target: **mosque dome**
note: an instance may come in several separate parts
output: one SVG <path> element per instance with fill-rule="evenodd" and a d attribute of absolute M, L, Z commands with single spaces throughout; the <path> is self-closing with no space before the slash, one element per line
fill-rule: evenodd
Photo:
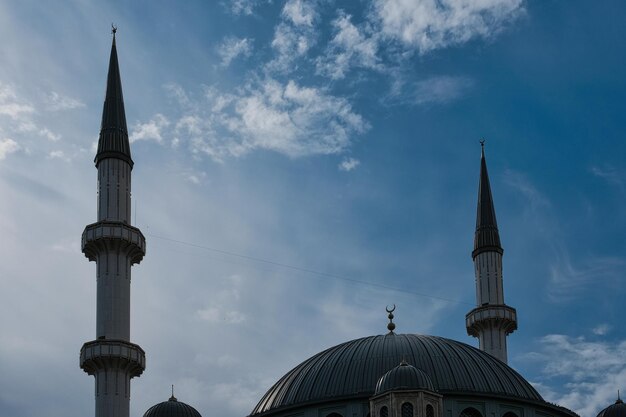
<path fill-rule="evenodd" d="M 466 344 L 441 337 L 411 334 L 390 334 L 365 337 L 337 345 L 313 356 L 291 370 L 269 389 L 253 410 L 251 415 L 266 413 L 301 405 L 360 398 L 367 399 L 373 395 L 379 379 L 403 360 L 422 370 L 428 378 L 434 390 L 441 394 L 483 395 L 504 397 L 544 403 L 542 397 L 521 375 L 501 361 L 487 353 Z"/>
<path fill-rule="evenodd" d="M 173 395 L 168 401 L 162 402 L 151 407 L 144 413 L 143 417 L 202 417 L 200 413 L 194 408 L 189 405 L 178 401 Z"/>
<path fill-rule="evenodd" d="M 601 411 L 596 417 L 626 417 L 626 405 L 619 397 L 616 402 Z"/>
<path fill-rule="evenodd" d="M 429 376 L 423 371 L 418 369 L 404 361 L 403 360 L 400 364 L 383 375 L 377 382 L 374 395 L 378 395 L 388 391 L 397 390 L 422 390 L 435 391 L 433 384 Z"/>

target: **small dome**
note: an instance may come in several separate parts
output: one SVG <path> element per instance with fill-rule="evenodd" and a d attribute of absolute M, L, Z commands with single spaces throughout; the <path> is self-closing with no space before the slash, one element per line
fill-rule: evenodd
<path fill-rule="evenodd" d="M 179 402 L 173 395 L 168 401 L 162 402 L 153 406 L 146 411 L 143 417 L 202 417 L 198 411 L 192 407 L 182 402 Z"/>
<path fill-rule="evenodd" d="M 403 360 L 400 365 L 397 366 L 386 373 L 378 380 L 374 395 L 378 395 L 388 391 L 397 390 L 422 390 L 435 391 L 434 386 L 429 376 L 423 371 L 409 364 Z"/>
<path fill-rule="evenodd" d="M 626 405 L 619 397 L 616 402 L 603 410 L 596 417 L 626 417 Z"/>

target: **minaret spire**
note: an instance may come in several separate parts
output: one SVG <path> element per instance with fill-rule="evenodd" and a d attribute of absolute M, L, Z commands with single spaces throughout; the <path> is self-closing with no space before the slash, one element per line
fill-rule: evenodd
<path fill-rule="evenodd" d="M 116 36 L 117 28 L 112 25 L 112 32 L 113 36 L 107 80 L 107 85 L 103 110 L 97 153 L 95 159 L 96 166 L 102 159 L 113 157 L 127 161 L 132 169 L 133 163 L 131 156 L 127 125 L 126 121 L 121 79 L 118 60 L 116 44 Z"/>
<path fill-rule="evenodd" d="M 475 238 L 474 241 L 474 250 L 471 257 L 474 257 L 483 251 L 495 251 L 502 254 L 503 250 L 501 246 L 497 224 L 495 211 L 488 174 L 484 150 L 484 140 L 481 140 L 481 162 L 479 188 L 477 214 Z"/>
<path fill-rule="evenodd" d="M 115 40 L 116 29 L 113 25 L 113 37 L 104 107 L 98 149 L 95 160 L 98 176 L 98 191 L 97 222 L 86 226 L 82 236 L 82 251 L 89 260 L 96 262 L 97 295 L 96 312 L 96 339 L 84 344 L 80 353 L 80 367 L 90 375 L 95 375 L 96 417 L 129 417 L 130 379 L 141 375 L 145 368 L 145 354 L 141 347 L 130 342 L 130 296 L 131 266 L 140 262 L 144 258 L 146 245 L 144 236 L 138 228 L 131 226 L 131 173 L 133 164 L 130 153 Z"/>
<path fill-rule="evenodd" d="M 481 161 L 477 213 L 476 228 L 472 256 L 475 268 L 477 306 L 466 315 L 466 326 L 468 335 L 479 338 L 480 349 L 507 363 L 507 353 L 506 336 L 517 329 L 516 309 L 505 305 L 504 296 L 502 270 L 502 261 L 503 251 L 500 241 L 491 189 L 488 175 L 484 149 L 484 140 L 481 140 Z"/>

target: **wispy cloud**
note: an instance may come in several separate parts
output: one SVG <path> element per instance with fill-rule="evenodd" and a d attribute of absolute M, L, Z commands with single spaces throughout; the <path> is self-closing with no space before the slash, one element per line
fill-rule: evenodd
<path fill-rule="evenodd" d="M 294 68 L 292 64 L 296 60 L 305 56 L 308 51 L 316 42 L 317 36 L 314 24 L 318 17 L 315 1 L 299 0 L 288 0 L 283 7 L 281 14 L 281 21 L 275 28 L 274 36 L 271 45 L 277 55 L 266 64 L 266 70 L 273 72 L 291 72 Z"/>
<path fill-rule="evenodd" d="M 17 120 L 24 116 L 35 112 L 35 108 L 31 104 L 19 99 L 13 86 L 0 83 L 0 115 L 4 115 L 9 117 L 14 120 Z"/>
<path fill-rule="evenodd" d="M 61 139 L 61 135 L 53 132 L 50 129 L 46 128 L 42 128 L 44 129 L 40 129 L 38 133 L 42 136 L 49 140 L 53 142 L 57 142 Z"/>
<path fill-rule="evenodd" d="M 583 416 L 594 416 L 603 408 L 614 402 L 617 388 L 626 386 L 626 364 L 623 359 L 626 355 L 626 341 L 590 341 L 582 337 L 573 337 L 557 334 L 550 334 L 542 338 L 539 342 L 539 350 L 525 355 L 524 360 L 537 363 L 542 366 L 542 374 L 541 385 L 551 387 L 543 392 L 546 399 L 576 411 Z M 552 382 L 558 378 L 568 381 L 563 385 L 559 382 L 554 387 Z"/>
<path fill-rule="evenodd" d="M 354 158 L 344 158 L 346 159 L 342 160 L 338 167 L 342 171 L 348 172 L 353 170 L 357 168 L 360 163 L 360 161 Z"/>
<path fill-rule="evenodd" d="M 351 16 L 340 12 L 340 16 L 332 22 L 335 31 L 335 35 L 328 43 L 326 54 L 320 57 L 316 60 L 316 64 L 317 72 L 333 79 L 340 79 L 345 77 L 351 67 L 355 66 L 373 69 L 379 66 L 377 54 L 378 46 L 378 41 L 376 37 L 367 35 L 363 30 L 356 26 L 351 21 Z"/>
<path fill-rule="evenodd" d="M 248 57 L 252 52 L 253 40 L 248 38 L 226 37 L 218 48 L 218 54 L 221 58 L 221 66 L 225 67 L 229 66 L 232 61 L 238 57 Z"/>
<path fill-rule="evenodd" d="M 153 140 L 159 143 L 163 142 L 162 132 L 170 123 L 168 119 L 162 114 L 155 114 L 152 119 L 144 123 L 137 123 L 134 127 L 129 137 L 131 143 L 138 140 Z"/>
<path fill-rule="evenodd" d="M 218 161 L 228 156 L 240 156 L 256 149 L 271 150 L 292 157 L 299 157 L 318 154 L 334 154 L 341 153 L 350 146 L 353 136 L 365 132 L 369 127 L 368 123 L 354 110 L 346 99 L 334 96 L 323 89 L 302 86 L 291 79 L 285 83 L 269 78 L 249 85 L 235 94 L 225 94 L 215 90 L 208 90 L 202 99 L 192 103 L 187 95 L 175 88 L 177 98 L 182 95 L 185 99 L 181 114 L 175 124 L 176 137 L 187 138 L 193 152 L 205 154 Z"/>
<path fill-rule="evenodd" d="M 473 81 L 467 77 L 457 76 L 447 76 L 443 75 L 428 78 L 417 82 L 413 89 L 413 93 L 408 96 L 408 101 L 412 102 L 418 105 L 439 104 L 445 104 L 460 99 L 470 91 L 473 86 Z"/>
<path fill-rule="evenodd" d="M 17 151 L 21 148 L 20 147 L 18 143 L 12 139 L 8 138 L 0 140 L 0 160 L 4 160 L 7 156 L 8 155 Z"/>
<path fill-rule="evenodd" d="M 603 336 L 607 334 L 612 328 L 612 326 L 606 323 L 601 323 L 592 329 L 592 333 L 599 336 Z"/>
<path fill-rule="evenodd" d="M 617 282 L 623 278 L 626 261 L 623 259 L 615 257 L 587 257 L 574 264 L 569 255 L 564 249 L 555 251 L 555 260 L 550 267 L 549 272 L 549 290 L 548 295 L 553 302 L 568 302 L 580 296 L 590 289 L 591 285 L 596 285 L 600 282 L 608 283 Z"/>
<path fill-rule="evenodd" d="M 85 104 L 79 100 L 71 97 L 62 95 L 56 92 L 52 91 L 46 98 L 47 104 L 47 109 L 51 111 L 56 111 L 69 110 L 78 108 L 85 107 Z"/>
<path fill-rule="evenodd" d="M 226 0 L 225 5 L 233 14 L 238 15 L 252 15 L 255 8 L 264 3 L 268 3 L 272 0 Z"/>
<path fill-rule="evenodd" d="M 519 17 L 524 11 L 524 0 L 492 0 L 486 1 L 476 0 L 460 1 L 442 0 L 423 0 L 411 2 L 400 0 L 391 0 L 373 3 L 371 19 L 377 23 L 383 36 L 388 40 L 401 42 L 407 47 L 416 49 L 421 55 L 433 50 L 461 44 L 478 37 L 489 38 L 498 33 L 506 24 Z"/>
<path fill-rule="evenodd" d="M 604 180 L 610 184 L 623 188 L 626 186 L 626 172 L 624 171 L 609 165 L 602 166 L 604 167 L 592 166 L 590 169 L 591 173 L 595 176 Z"/>
<path fill-rule="evenodd" d="M 548 198 L 544 196 L 530 180 L 523 173 L 509 169 L 504 171 L 504 183 L 516 190 L 528 201 L 530 209 L 534 211 L 540 208 L 545 208 L 550 207 L 550 202 Z"/>
<path fill-rule="evenodd" d="M 50 159 L 58 159 L 66 162 L 70 162 L 72 160 L 65 153 L 64 151 L 60 150 L 55 150 L 50 152 L 49 151 L 47 158 Z"/>

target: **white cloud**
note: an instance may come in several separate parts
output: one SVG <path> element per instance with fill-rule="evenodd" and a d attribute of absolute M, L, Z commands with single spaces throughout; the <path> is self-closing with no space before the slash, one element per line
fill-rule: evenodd
<path fill-rule="evenodd" d="M 299 0 L 290 0 L 285 3 L 281 15 L 283 20 L 276 26 L 273 39 L 271 44 L 276 52 L 275 58 L 266 64 L 266 68 L 270 71 L 288 72 L 292 71 L 297 67 L 293 64 L 296 59 L 303 57 L 316 42 L 316 33 L 314 25 L 318 15 L 316 10 L 312 1 Z"/>
<path fill-rule="evenodd" d="M 606 323 L 601 323 L 592 329 L 592 331 L 595 335 L 602 336 L 606 335 L 612 328 L 612 326 Z"/>
<path fill-rule="evenodd" d="M 415 84 L 414 97 L 409 99 L 418 105 L 435 104 L 445 104 L 458 99 L 465 95 L 473 85 L 473 81 L 465 77 L 445 76 L 437 76 L 419 81 Z"/>
<path fill-rule="evenodd" d="M 20 148 L 19 144 L 15 141 L 9 138 L 1 140 L 0 141 L 0 160 L 5 160 L 6 156 L 19 150 Z"/>
<path fill-rule="evenodd" d="M 18 99 L 17 95 L 13 87 L 10 85 L 0 83 L 0 115 L 5 115 L 10 117 L 11 119 L 16 120 L 20 119 L 24 115 L 30 114 L 36 112 L 33 106 Z"/>
<path fill-rule="evenodd" d="M 345 171 L 347 172 L 351 171 L 355 169 L 360 165 L 360 161 L 356 159 L 352 158 L 346 158 L 339 164 L 339 168 L 341 171 Z"/>
<path fill-rule="evenodd" d="M 246 57 L 250 56 L 252 49 L 252 39 L 246 38 L 227 37 L 218 48 L 218 53 L 221 58 L 221 65 L 225 67 L 229 66 L 231 62 L 239 56 Z"/>
<path fill-rule="evenodd" d="M 167 118 L 161 114 L 156 114 L 152 119 L 145 123 L 137 123 L 134 127 L 130 135 L 129 139 L 131 143 L 138 140 L 154 140 L 159 143 L 163 141 L 162 135 L 162 131 L 170 124 Z"/>
<path fill-rule="evenodd" d="M 51 111 L 69 110 L 77 108 L 85 107 L 85 104 L 79 100 L 71 97 L 65 96 L 53 91 L 48 95 L 46 99 L 47 103 L 47 109 Z"/>
<path fill-rule="evenodd" d="M 590 416 L 595 415 L 603 408 L 614 402 L 617 388 L 626 386 L 626 364 L 623 359 L 626 355 L 626 341 L 589 341 L 582 337 L 575 338 L 564 335 L 550 334 L 540 339 L 540 348 L 538 352 L 531 352 L 525 355 L 525 360 L 539 363 L 542 367 L 543 378 L 540 385 L 552 388 L 543 391 L 546 399 L 571 409 L 583 416 Z M 560 382 L 556 383 L 560 388 L 552 387 L 550 381 L 563 378 L 567 381 L 563 386 Z"/>
<path fill-rule="evenodd" d="M 500 31 L 506 24 L 515 19 L 524 12 L 523 0 L 419 0 L 415 1 L 397 0 L 389 0 L 382 2 L 374 2 L 373 12 L 370 18 L 377 23 L 383 36 L 387 39 L 400 42 L 408 47 L 415 48 L 422 54 L 435 49 L 461 44 L 478 37 L 489 38 Z"/>
<path fill-rule="evenodd" d="M 262 81 L 257 81 L 235 94 L 223 94 L 213 90 L 209 90 L 203 100 L 186 106 L 175 124 L 175 136 L 188 139 L 193 152 L 206 154 L 218 161 L 228 156 L 240 156 L 257 149 L 271 150 L 292 157 L 298 157 L 320 154 L 339 154 L 350 146 L 353 136 L 365 132 L 369 127 L 368 123 L 354 111 L 346 99 L 334 96 L 322 89 L 301 86 L 291 79 L 285 83 L 269 78 Z"/>
<path fill-rule="evenodd" d="M 285 5 L 282 11 L 283 16 L 296 26 L 312 26 L 317 14 L 312 2 L 304 0 L 288 0 Z"/>
<path fill-rule="evenodd" d="M 47 158 L 50 159 L 58 159 L 62 160 L 68 163 L 71 159 L 65 155 L 65 153 L 61 150 L 55 150 L 50 152 L 49 151 Z"/>
<path fill-rule="evenodd" d="M 333 21 L 333 25 L 336 32 L 334 36 L 330 41 L 325 56 L 317 59 L 317 72 L 328 76 L 333 79 L 340 79 L 345 77 L 351 66 L 359 66 L 367 68 L 376 68 L 378 64 L 377 60 L 378 41 L 376 37 L 371 36 L 369 37 L 360 29 L 352 23 L 350 15 L 341 14 L 338 18 Z"/>
<path fill-rule="evenodd" d="M 259 6 L 259 5 L 265 1 L 261 0 L 230 0 L 229 8 L 232 13 L 236 15 L 252 15 L 255 8 Z M 268 2 L 272 0 L 268 0 Z"/>
<path fill-rule="evenodd" d="M 44 137 L 53 142 L 57 142 L 61 139 L 61 135 L 60 134 L 56 134 L 48 129 L 49 128 L 44 128 L 39 130 L 39 134 Z"/>

